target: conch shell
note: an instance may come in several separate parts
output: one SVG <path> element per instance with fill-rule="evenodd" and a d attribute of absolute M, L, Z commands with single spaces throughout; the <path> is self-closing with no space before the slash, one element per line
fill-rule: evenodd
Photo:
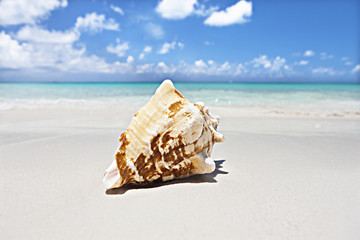
<path fill-rule="evenodd" d="M 214 143 L 224 141 L 223 135 L 216 131 L 219 121 L 219 117 L 211 115 L 203 103 L 194 104 L 185 99 L 181 93 L 176 89 L 170 80 L 165 80 L 159 87 L 150 101 L 135 114 L 127 130 L 120 135 L 120 146 L 115 155 L 115 159 L 105 173 L 103 181 L 106 189 L 116 188 L 131 183 L 144 183 L 153 181 L 158 179 L 165 181 L 177 178 L 183 178 L 192 175 L 210 173 L 214 171 L 215 167 L 215 163 L 210 157 L 212 149 Z"/>

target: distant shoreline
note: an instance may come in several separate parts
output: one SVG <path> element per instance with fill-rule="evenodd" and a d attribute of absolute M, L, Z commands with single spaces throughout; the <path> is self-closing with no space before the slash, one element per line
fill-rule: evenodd
<path fill-rule="evenodd" d="M 213 84 L 250 84 L 248 85 L 255 84 L 253 85 L 262 84 L 281 84 L 285 85 L 298 84 L 317 84 L 321 85 L 325 84 L 325 85 L 329 84 L 340 85 L 344 84 L 349 85 L 360 85 L 360 81 L 356 82 L 344 82 L 338 81 L 334 82 L 316 81 L 311 82 L 301 81 L 286 82 L 276 81 L 176 81 L 175 79 L 174 83 L 199 84 L 199 83 L 204 84 L 210 83 Z M 164 79 L 157 81 L 0 81 L 0 84 L 157 84 L 161 83 Z"/>

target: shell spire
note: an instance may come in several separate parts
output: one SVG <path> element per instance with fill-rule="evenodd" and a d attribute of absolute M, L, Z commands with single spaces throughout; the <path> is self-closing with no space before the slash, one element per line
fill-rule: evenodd
<path fill-rule="evenodd" d="M 224 141 L 224 136 L 216 131 L 220 118 L 209 113 L 209 111 L 202 102 L 194 104 L 187 100 L 174 86 L 171 80 L 165 80 L 158 88 L 149 102 L 136 113 L 127 130 L 122 133 L 119 140 L 120 146 L 115 155 L 115 159 L 106 171 L 103 181 L 106 189 L 121 187 L 126 184 L 135 183 L 145 183 L 160 179 L 160 180 L 165 181 L 177 178 L 182 178 L 197 174 L 212 173 L 215 168 L 215 163 L 211 158 L 212 144 Z"/>

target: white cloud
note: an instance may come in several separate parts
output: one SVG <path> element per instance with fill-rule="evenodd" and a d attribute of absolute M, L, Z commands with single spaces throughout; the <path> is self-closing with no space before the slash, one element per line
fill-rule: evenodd
<path fill-rule="evenodd" d="M 320 68 L 316 68 L 312 70 L 312 73 L 318 74 L 322 74 L 327 73 L 332 74 L 333 72 L 332 68 L 330 68 L 318 67 Z"/>
<path fill-rule="evenodd" d="M 44 43 L 70 43 L 74 42 L 79 39 L 80 35 L 78 32 L 69 30 L 64 32 L 52 30 L 53 31 L 49 31 L 40 27 L 35 25 L 33 26 L 28 26 L 28 25 L 23 27 L 17 32 L 15 36 L 18 40 L 35 42 Z"/>
<path fill-rule="evenodd" d="M 176 43 L 175 41 L 171 42 L 172 43 L 165 42 L 161 48 L 158 52 L 160 54 L 165 54 L 169 52 L 171 50 L 175 49 Z"/>
<path fill-rule="evenodd" d="M 251 62 L 241 63 L 231 63 L 227 61 L 220 63 L 210 60 L 206 61 L 202 59 L 197 60 L 192 64 L 188 64 L 182 61 L 177 65 L 169 65 L 164 62 L 160 62 L 156 64 L 135 64 L 135 60 L 132 56 L 128 56 L 125 62 L 118 62 L 108 63 L 102 58 L 95 55 L 87 55 L 85 46 L 75 50 L 72 43 L 42 43 L 38 42 L 20 43 L 2 31 L 0 34 L 0 53 L 4 61 L 0 61 L 0 67 L 8 67 L 24 69 L 25 68 L 35 70 L 47 67 L 67 72 L 90 72 L 105 73 L 138 74 L 150 73 L 163 74 L 171 74 L 176 73 L 191 76 L 195 74 L 210 76 L 231 76 L 235 77 L 280 76 L 287 73 L 286 68 L 285 59 L 280 57 L 274 59 L 270 59 L 265 55 L 258 58 Z M 124 55 L 124 49 L 116 46 L 112 46 L 113 53 Z M 151 46 L 146 46 L 143 51 L 148 53 L 152 51 Z M 178 43 L 170 43 L 171 46 L 178 47 Z"/>
<path fill-rule="evenodd" d="M 101 14 L 100 15 L 94 12 L 89 14 L 89 13 L 84 16 L 86 17 L 78 17 L 75 24 L 75 29 L 81 31 L 87 31 L 91 33 L 95 33 L 100 32 L 104 29 L 118 31 L 119 29 L 119 25 L 114 19 L 110 18 L 111 19 L 106 19 L 105 15 Z"/>
<path fill-rule="evenodd" d="M 285 66 L 286 61 L 285 59 L 280 57 L 281 56 L 278 56 L 273 60 L 272 65 L 270 69 L 270 71 L 275 72 L 276 72 L 280 71 L 283 66 Z"/>
<path fill-rule="evenodd" d="M 4 32 L 0 32 L 0 54 L 2 57 L 2 61 L 0 61 L 0 67 L 4 67 L 16 69 L 26 69 L 36 71 L 46 68 L 55 69 L 68 72 L 99 72 L 106 73 L 114 71 L 113 66 L 106 63 L 105 60 L 94 55 L 88 56 L 86 53 L 86 48 L 82 47 L 79 49 L 75 49 L 71 43 L 37 42 L 28 42 L 20 44 L 17 40 L 10 38 L 12 37 Z"/>
<path fill-rule="evenodd" d="M 204 4 L 199 4 L 197 0 L 161 0 L 155 9 L 158 14 L 162 17 L 166 19 L 177 20 L 183 19 L 189 16 L 193 15 L 203 17 L 209 16 L 214 12 L 218 10 L 220 8 L 217 6 L 211 6 L 207 8 Z"/>
<path fill-rule="evenodd" d="M 183 19 L 190 15 L 191 15 L 194 10 L 194 6 L 197 2 L 197 0 L 180 0 L 182 1 L 176 0 L 161 0 L 156 8 L 156 12 L 158 12 L 162 18 L 177 20 L 179 19 Z"/>
<path fill-rule="evenodd" d="M 68 3 L 67 4 L 67 0 L 45 0 L 47 1 L 39 0 L 23 1 L 15 0 L 2 0 L 0 3 L 0 25 L 7 26 L 7 25 L 30 24 L 34 24 L 40 20 L 44 19 L 49 16 L 50 12 L 55 9 L 61 7 L 66 7 Z"/>
<path fill-rule="evenodd" d="M 150 46 L 146 46 L 143 51 L 145 53 L 150 53 L 152 51 L 152 47 Z"/>
<path fill-rule="evenodd" d="M 207 67 L 206 63 L 204 61 L 200 59 L 200 60 L 195 61 L 195 66 L 197 67 L 204 68 L 202 67 Z"/>
<path fill-rule="evenodd" d="M 173 66 L 173 68 L 176 68 L 176 71 L 183 74 L 190 75 L 198 74 L 212 76 L 226 75 L 231 76 L 240 76 L 245 74 L 248 70 L 241 64 L 232 64 L 227 61 L 221 64 L 219 64 L 212 60 L 208 60 L 207 63 L 201 59 L 196 61 L 195 61 L 193 65 L 189 65 L 185 63 L 183 63 L 178 66 Z"/>
<path fill-rule="evenodd" d="M 114 11 L 120 14 L 120 15 L 124 15 L 124 11 L 119 7 L 118 6 L 110 5 L 110 8 Z"/>
<path fill-rule="evenodd" d="M 271 63 L 271 62 L 266 55 L 263 55 L 256 58 L 251 61 L 253 64 L 255 68 L 257 68 L 261 66 L 263 66 L 263 68 L 270 68 L 272 64 Z"/>
<path fill-rule="evenodd" d="M 360 73 L 360 64 L 357 65 L 353 68 L 351 72 L 354 73 Z"/>
<path fill-rule="evenodd" d="M 158 54 L 165 54 L 169 52 L 170 50 L 174 50 L 176 47 L 177 46 L 181 49 L 182 49 L 184 48 L 184 44 L 180 42 L 178 42 L 174 41 L 170 43 L 166 42 L 163 44 L 161 48 L 158 52 Z"/>
<path fill-rule="evenodd" d="M 204 24 L 212 26 L 218 26 L 216 27 L 226 26 L 234 24 L 242 24 L 248 22 L 250 17 L 252 16 L 252 3 L 244 0 L 242 0 L 231 6 L 222 11 L 213 12 L 204 22 Z"/>
<path fill-rule="evenodd" d="M 335 57 L 332 55 L 330 55 L 324 52 L 323 52 L 321 53 L 320 54 L 320 59 L 323 60 L 333 59 Z"/>
<path fill-rule="evenodd" d="M 128 42 L 123 42 L 125 43 L 119 43 L 115 46 L 114 46 L 111 44 L 106 47 L 108 48 L 106 48 L 109 53 L 111 53 L 115 54 L 119 57 L 123 57 L 128 49 L 130 48 Z"/>
<path fill-rule="evenodd" d="M 198 15 L 196 16 L 206 17 L 204 16 L 209 16 L 214 12 L 218 10 L 220 8 L 217 6 L 211 6 L 208 8 L 206 8 L 204 4 L 197 4 L 194 6 L 198 7 L 193 10 L 193 14 Z"/>
<path fill-rule="evenodd" d="M 165 62 L 160 62 L 154 67 L 153 72 L 158 73 L 174 73 L 178 71 L 178 67 L 171 65 L 169 66 L 164 63 Z"/>
<path fill-rule="evenodd" d="M 267 68 L 263 68 L 264 64 L 260 64 L 259 67 L 254 67 L 254 62 L 239 63 L 237 64 L 226 61 L 222 63 L 217 63 L 212 60 L 205 61 L 202 59 L 197 60 L 192 64 L 188 64 L 182 61 L 177 65 L 168 65 L 164 62 L 159 62 L 158 64 L 154 65 L 149 64 L 145 65 L 137 65 L 137 73 L 172 73 L 177 73 L 186 75 L 190 76 L 195 75 L 220 76 L 245 77 L 282 77 L 291 74 L 289 66 L 285 64 L 286 60 L 284 58 L 278 57 L 273 59 L 269 59 L 266 57 L 270 64 Z"/>
<path fill-rule="evenodd" d="M 248 73 L 249 70 L 242 64 L 240 62 L 236 68 L 235 75 L 246 75 L 244 74 Z"/>
<path fill-rule="evenodd" d="M 315 55 L 315 52 L 311 50 L 309 50 L 305 51 L 305 53 L 303 55 L 303 56 L 310 57 Z"/>
<path fill-rule="evenodd" d="M 210 73 L 211 72 L 213 72 L 205 62 L 201 59 L 194 62 L 194 65 L 187 66 L 186 64 L 183 65 L 184 69 L 183 71 L 187 73 L 188 75 L 195 74 L 204 74 L 206 75 Z"/>
<path fill-rule="evenodd" d="M 153 37 L 157 39 L 160 39 L 164 37 L 165 33 L 161 26 L 153 23 L 147 23 L 145 26 L 145 28 L 146 32 L 152 36 Z"/>
<path fill-rule="evenodd" d="M 131 64 L 134 63 L 134 58 L 132 56 L 128 56 L 127 61 L 127 63 Z"/>
<path fill-rule="evenodd" d="M 0 33 L 0 54 L 1 58 L 0 65 L 1 67 L 10 68 L 14 68 L 25 67 L 30 66 L 30 54 L 28 53 L 28 49 L 31 48 L 28 44 L 24 43 L 20 44 L 16 40 L 12 39 L 10 35 L 6 34 L 3 30 Z"/>
<path fill-rule="evenodd" d="M 326 74 L 331 76 L 338 75 L 342 75 L 345 73 L 341 71 L 336 71 L 332 68 L 319 67 L 319 68 L 312 69 L 312 73 L 315 74 L 323 75 Z"/>
<path fill-rule="evenodd" d="M 221 65 L 218 70 L 221 72 L 227 71 L 231 69 L 231 67 L 228 61 L 227 61 Z"/>
<path fill-rule="evenodd" d="M 144 50 L 143 51 L 139 56 L 140 61 L 141 60 L 144 59 L 145 55 L 151 53 L 152 51 L 152 47 L 150 46 L 145 46 Z"/>
<path fill-rule="evenodd" d="M 154 71 L 153 68 L 154 64 L 144 64 L 142 65 L 137 65 L 136 68 L 136 72 L 137 74 L 150 73 Z"/>
<path fill-rule="evenodd" d="M 353 65 L 354 63 L 350 61 L 348 61 L 344 63 L 344 65 L 349 66 Z"/>
<path fill-rule="evenodd" d="M 341 61 L 346 61 L 350 59 L 347 57 L 343 57 L 342 56 Z"/>
<path fill-rule="evenodd" d="M 306 65 L 310 62 L 308 61 L 302 60 L 298 62 L 293 63 L 296 65 Z"/>
<path fill-rule="evenodd" d="M 0 67 L 18 69 L 29 71 L 51 71 L 56 70 L 64 72 L 89 72 L 102 73 L 139 74 L 152 73 L 171 74 L 175 73 L 188 76 L 198 75 L 215 76 L 221 76 L 255 78 L 270 77 L 279 78 L 296 74 L 289 65 L 286 64 L 286 59 L 279 56 L 271 58 L 265 55 L 260 56 L 248 62 L 234 63 L 227 61 L 220 63 L 210 60 L 200 59 L 190 64 L 182 61 L 176 65 L 160 62 L 156 64 L 137 64 L 133 56 L 129 56 L 122 62 L 117 61 L 110 63 L 106 62 L 105 59 L 95 55 L 89 55 L 84 45 L 73 46 L 78 38 L 71 37 L 67 37 L 71 30 L 62 31 L 49 31 L 36 26 L 27 26 L 20 29 L 17 33 L 10 35 L 4 32 L 0 32 Z M 125 56 L 130 43 L 117 41 L 116 45 L 109 45 L 106 50 L 119 56 Z M 331 68 L 320 68 L 312 69 L 308 69 L 310 74 L 319 75 L 319 74 L 338 75 L 345 74 L 345 72 L 336 71 Z M 182 44 L 176 41 L 164 44 L 160 51 L 167 52 L 174 49 L 181 48 Z M 152 46 L 145 46 L 142 53 L 145 56 L 153 51 Z M 360 72 L 360 65 L 357 65 L 352 71 L 354 74 Z M 41 37 L 48 38 L 47 42 L 39 39 Z M 30 36 L 32 32 L 40 37 Z M 21 43 L 16 39 L 17 37 L 21 38 Z M 30 29 L 28 33 L 22 29 Z M 54 40 L 57 36 L 60 40 Z"/>
<path fill-rule="evenodd" d="M 269 59 L 267 55 L 262 55 L 258 57 L 247 63 L 244 64 L 253 68 L 249 70 L 249 71 L 252 76 L 259 76 L 278 77 L 282 77 L 286 74 L 288 74 L 291 69 L 290 68 L 286 63 L 286 59 L 279 56 L 278 56 L 274 59 Z"/>

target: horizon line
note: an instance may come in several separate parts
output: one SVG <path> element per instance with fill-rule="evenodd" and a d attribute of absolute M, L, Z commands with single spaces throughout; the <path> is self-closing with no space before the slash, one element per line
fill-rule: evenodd
<path fill-rule="evenodd" d="M 176 80 L 168 79 L 176 83 L 221 83 L 226 84 L 224 83 L 230 84 L 234 83 L 253 84 L 360 84 L 360 80 L 352 81 L 215 81 L 192 81 Z M 103 81 L 5 81 L 0 81 L 0 84 L 5 83 L 32 83 L 55 84 L 60 84 L 64 83 L 69 84 L 87 84 L 91 83 L 98 84 L 112 84 L 116 83 L 120 84 L 124 83 L 128 84 L 129 83 L 137 83 L 141 84 L 146 83 L 159 83 L 169 78 L 167 78 L 159 81 Z"/>

